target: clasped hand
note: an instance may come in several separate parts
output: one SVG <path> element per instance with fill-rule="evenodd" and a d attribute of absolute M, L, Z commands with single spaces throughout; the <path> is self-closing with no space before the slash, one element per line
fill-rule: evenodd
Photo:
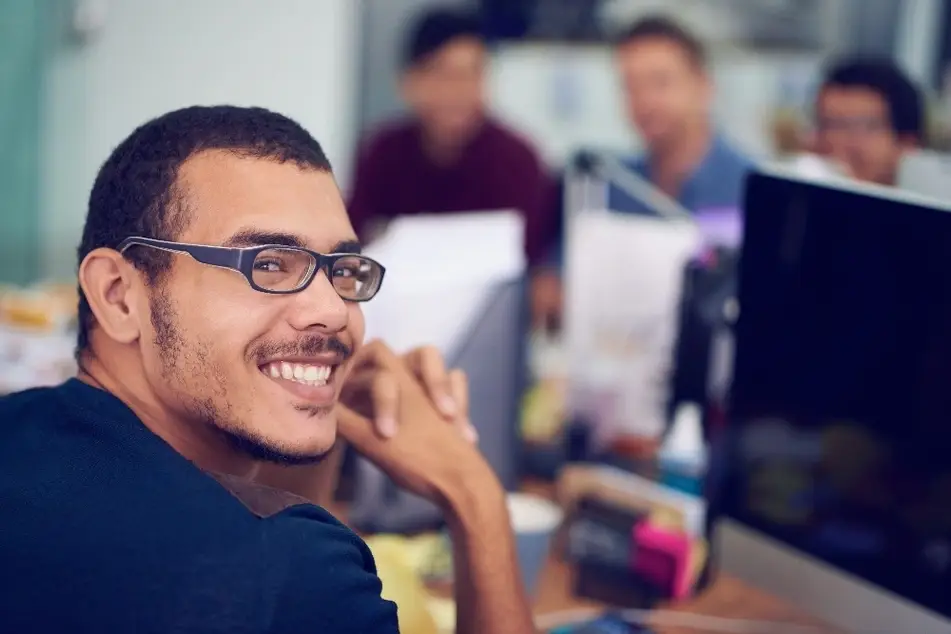
<path fill-rule="evenodd" d="M 360 452 L 402 486 L 437 503 L 454 487 L 462 486 L 465 478 L 490 476 L 491 472 L 476 447 L 477 435 L 468 417 L 468 388 L 465 374 L 459 369 L 448 370 L 439 352 L 433 348 L 421 348 L 399 357 L 380 341 L 368 343 L 357 355 L 352 373 L 345 382 L 338 419 L 340 434 Z"/>

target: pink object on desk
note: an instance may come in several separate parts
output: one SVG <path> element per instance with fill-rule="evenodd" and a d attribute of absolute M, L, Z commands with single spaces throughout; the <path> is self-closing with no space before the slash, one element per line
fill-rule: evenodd
<path fill-rule="evenodd" d="M 632 533 L 634 544 L 631 567 L 634 572 L 662 588 L 669 589 L 672 598 L 681 599 L 686 597 L 690 590 L 690 558 L 692 545 L 690 537 L 682 532 L 674 532 L 657 528 L 649 521 L 644 521 L 634 526 Z"/>

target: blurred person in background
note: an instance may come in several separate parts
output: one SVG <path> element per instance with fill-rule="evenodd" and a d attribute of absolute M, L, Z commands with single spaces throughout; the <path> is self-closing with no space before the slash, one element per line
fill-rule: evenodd
<path fill-rule="evenodd" d="M 267 486 L 263 465 L 320 464 L 340 435 L 399 484 L 441 506 L 453 541 L 458 633 L 535 631 L 519 577 L 504 491 L 476 446 L 468 423 L 464 376 L 435 362 L 418 366 L 377 342 L 365 345 L 361 302 L 372 299 L 383 280 L 383 266 L 361 254 L 328 161 L 319 143 L 295 122 L 265 109 L 220 106 L 187 108 L 164 115 L 139 127 L 111 153 L 94 181 L 79 251 L 78 376 L 59 386 L 24 391 L 0 398 L 5 441 L 0 445 L 0 557 L 8 583 L 0 597 L 4 632 L 228 632 L 397 634 L 397 607 L 381 597 L 381 584 L 368 545 L 325 510 L 293 494 Z M 451 413 L 441 402 L 452 395 Z"/>
<path fill-rule="evenodd" d="M 626 30 L 617 41 L 615 52 L 627 113 L 644 144 L 644 153 L 626 162 L 627 166 L 689 210 L 695 212 L 705 208 L 740 207 L 747 172 L 752 164 L 748 158 L 734 148 L 717 130 L 712 118 L 714 88 L 705 48 L 699 39 L 678 23 L 666 17 L 650 17 L 639 21 Z"/>
<path fill-rule="evenodd" d="M 532 262 L 550 246 L 555 229 L 553 186 L 534 149 L 522 138 L 493 119 L 487 112 L 486 97 L 487 48 L 479 19 L 470 13 L 440 8 L 423 15 L 412 30 L 406 44 L 401 90 L 411 115 L 386 124 L 363 141 L 359 153 L 349 211 L 354 228 L 364 241 L 372 240 L 395 217 L 418 214 L 512 209 L 523 213 L 526 222 L 525 251 Z"/>
<path fill-rule="evenodd" d="M 751 160 L 734 148 L 717 130 L 712 118 L 714 87 L 708 68 L 707 52 L 701 41 L 677 22 L 665 16 L 653 16 L 639 20 L 624 31 L 615 43 L 615 57 L 628 118 L 644 143 L 644 152 L 623 161 L 625 166 L 691 212 L 719 208 L 740 208 L 747 172 L 752 166 Z M 561 310 L 562 296 L 559 266 L 561 258 L 559 253 L 550 269 L 537 275 L 533 284 L 533 310 L 536 324 L 550 322 Z M 643 213 L 643 204 L 616 188 L 611 188 L 608 204 L 612 210 L 623 213 Z"/>
<path fill-rule="evenodd" d="M 925 122 L 923 98 L 919 90 L 894 62 L 886 59 L 851 59 L 836 63 L 827 72 L 817 96 L 815 114 L 816 124 L 815 151 L 854 178 L 883 185 L 895 186 L 902 156 L 923 146 L 925 138 Z"/>

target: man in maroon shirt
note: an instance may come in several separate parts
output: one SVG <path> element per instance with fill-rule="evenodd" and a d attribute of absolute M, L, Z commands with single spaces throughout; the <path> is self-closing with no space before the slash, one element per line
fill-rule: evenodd
<path fill-rule="evenodd" d="M 363 240 L 370 241 L 388 221 L 398 216 L 418 214 L 513 209 L 524 214 L 526 225 L 525 250 L 530 261 L 534 261 L 551 245 L 555 232 L 555 210 L 552 183 L 534 150 L 524 140 L 492 119 L 485 110 L 485 79 L 487 51 L 478 20 L 468 14 L 441 9 L 424 15 L 412 32 L 406 48 L 401 89 L 412 116 L 384 126 L 362 142 L 349 209 L 352 224 Z"/>

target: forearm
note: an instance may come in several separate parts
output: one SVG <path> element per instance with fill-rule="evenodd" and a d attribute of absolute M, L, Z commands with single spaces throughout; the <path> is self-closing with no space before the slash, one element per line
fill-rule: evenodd
<path fill-rule="evenodd" d="M 488 483 L 482 479 L 473 480 L 469 487 L 452 497 L 449 503 L 448 522 L 453 545 L 455 576 L 454 584 L 457 613 L 457 634 L 527 634 L 535 632 L 531 611 L 526 597 L 519 570 L 515 543 L 505 502 L 504 491 L 491 474 Z"/>

